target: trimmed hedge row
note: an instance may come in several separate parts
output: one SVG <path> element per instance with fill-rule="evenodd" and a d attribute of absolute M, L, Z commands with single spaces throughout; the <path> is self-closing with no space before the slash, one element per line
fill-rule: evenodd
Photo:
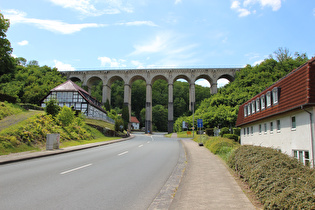
<path fill-rule="evenodd" d="M 315 209 L 315 170 L 303 165 L 295 159 L 290 157 L 289 156 L 271 148 L 245 145 L 238 148 L 230 157 L 228 162 L 229 166 L 235 170 L 249 185 L 250 187 L 264 205 L 264 209 Z"/>

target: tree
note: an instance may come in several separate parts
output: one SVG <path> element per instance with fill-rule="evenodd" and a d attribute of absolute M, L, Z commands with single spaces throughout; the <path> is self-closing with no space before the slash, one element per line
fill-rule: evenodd
<path fill-rule="evenodd" d="M 276 59 L 280 62 L 282 62 L 290 58 L 292 58 L 291 56 L 291 52 L 290 54 L 289 49 L 280 47 L 279 46 L 278 50 L 274 51 L 274 53 L 276 57 Z"/>
<path fill-rule="evenodd" d="M 109 112 L 111 109 L 111 107 L 108 99 L 107 99 L 104 105 L 105 109 L 105 110 Z"/>
<path fill-rule="evenodd" d="M 152 108 L 152 117 L 153 123 L 158 131 L 167 131 L 168 129 L 168 111 L 164 106 L 160 105 L 157 105 Z"/>
<path fill-rule="evenodd" d="M 59 114 L 60 108 L 58 104 L 58 101 L 56 99 L 52 99 L 46 102 L 45 112 L 48 114 L 52 115 L 53 117 L 57 116 L 58 112 Z"/>
<path fill-rule="evenodd" d="M 75 114 L 73 110 L 72 112 L 72 109 L 66 106 L 63 106 L 63 107 L 59 113 L 58 113 L 57 117 L 58 121 L 62 124 L 60 125 L 66 126 L 70 125 L 72 122 L 73 124 L 73 122 L 75 118 Z"/>
<path fill-rule="evenodd" d="M 11 45 L 9 41 L 6 37 L 6 33 L 10 25 L 9 21 L 8 19 L 4 19 L 4 17 L 0 12 L 0 76 L 4 74 L 12 73 L 14 71 L 15 67 L 15 61 L 13 57 L 11 57 L 12 50 Z"/>
<path fill-rule="evenodd" d="M 122 118 L 124 122 L 124 129 L 126 130 L 128 129 L 129 117 L 129 109 L 127 105 L 124 105 L 123 107 L 122 114 Z"/>

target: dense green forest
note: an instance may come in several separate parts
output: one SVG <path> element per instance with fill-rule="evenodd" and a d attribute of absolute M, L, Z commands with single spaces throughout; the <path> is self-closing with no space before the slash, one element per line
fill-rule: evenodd
<path fill-rule="evenodd" d="M 267 59 L 260 64 L 255 66 L 248 65 L 236 74 L 235 81 L 218 90 L 217 94 L 211 96 L 209 88 L 196 85 L 196 107 L 194 119 L 203 118 L 205 128 L 224 127 L 234 127 L 236 121 L 238 110 L 240 105 L 282 77 L 308 60 L 306 54 L 295 53 L 293 57 L 287 49 L 280 48 Z M 6 33 L 9 27 L 9 21 L 7 21 L 0 12 L 0 92 L 1 100 L 9 99 L 16 102 L 37 104 L 52 88 L 66 81 L 66 78 L 58 72 L 58 69 L 45 66 L 39 66 L 37 61 L 28 61 L 24 58 L 16 58 L 11 55 L 13 50 L 8 39 L 6 37 Z M 156 131 L 167 131 L 168 83 L 163 80 L 157 80 L 153 85 L 152 89 L 153 115 L 153 125 Z M 174 118 L 176 121 L 174 125 L 175 131 L 181 131 L 182 121 L 186 121 L 192 126 L 193 117 L 191 112 L 188 111 L 189 101 L 189 83 L 177 81 L 174 84 Z M 146 87 L 145 82 L 141 80 L 137 80 L 132 85 L 132 115 L 136 116 L 140 121 L 142 126 L 144 126 L 145 113 Z M 111 110 L 108 114 L 114 119 L 117 114 L 122 113 L 123 103 L 123 96 L 124 86 L 122 81 L 115 81 L 111 88 Z M 92 88 L 92 96 L 101 101 L 102 95 L 102 82 L 97 82 Z"/>

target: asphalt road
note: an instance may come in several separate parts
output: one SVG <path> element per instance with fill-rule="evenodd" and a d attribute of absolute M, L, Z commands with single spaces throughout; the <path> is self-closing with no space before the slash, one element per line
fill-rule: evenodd
<path fill-rule="evenodd" d="M 20 162 L 0 166 L 0 209 L 112 209 L 147 209 L 158 194 L 171 174 L 178 161 L 180 153 L 183 148 L 178 140 L 169 138 L 165 138 L 161 135 L 148 136 L 136 134 L 136 137 L 131 140 L 90 149 Z"/>

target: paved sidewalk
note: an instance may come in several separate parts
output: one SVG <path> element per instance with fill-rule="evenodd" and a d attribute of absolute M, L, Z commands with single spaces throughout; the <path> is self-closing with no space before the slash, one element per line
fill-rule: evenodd
<path fill-rule="evenodd" d="M 186 169 L 174 199 L 169 209 L 194 210 L 200 209 L 204 210 L 209 209 L 213 210 L 220 209 L 220 210 L 233 209 L 247 210 L 256 209 L 249 200 L 221 160 L 204 147 L 199 147 L 198 143 L 191 140 L 182 140 L 183 143 L 186 150 L 187 160 L 187 164 Z"/>
<path fill-rule="evenodd" d="M 60 149 L 54 150 L 47 150 L 36 152 L 31 152 L 13 153 L 8 155 L 4 155 L 0 156 L 0 165 L 9 163 L 31 159 L 48 156 L 75 151 L 91 148 L 110 144 L 128 140 L 135 137 L 133 135 L 129 136 L 131 137 L 114 140 L 102 142 L 92 143 L 83 145 L 68 147 Z"/>

